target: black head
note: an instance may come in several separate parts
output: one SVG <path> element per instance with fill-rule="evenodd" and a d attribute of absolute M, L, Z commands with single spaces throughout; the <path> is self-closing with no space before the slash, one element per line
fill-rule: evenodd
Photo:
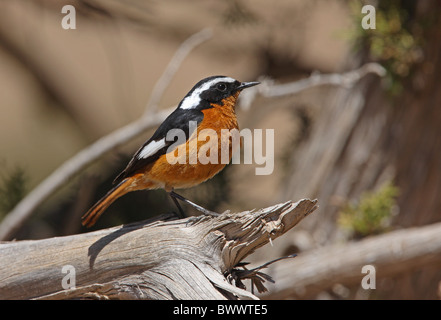
<path fill-rule="evenodd" d="M 211 103 L 219 103 L 224 99 L 235 94 L 242 89 L 259 84 L 258 82 L 240 82 L 232 78 L 224 76 L 212 76 L 199 81 L 190 91 L 180 103 L 179 108 L 184 109 L 201 109 L 209 107 Z"/>

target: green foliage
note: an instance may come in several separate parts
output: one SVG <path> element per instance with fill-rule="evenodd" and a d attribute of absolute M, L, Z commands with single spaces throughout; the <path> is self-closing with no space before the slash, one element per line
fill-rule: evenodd
<path fill-rule="evenodd" d="M 0 217 L 12 210 L 21 199 L 26 195 L 27 185 L 28 179 L 24 170 L 20 167 L 16 167 L 9 172 L 3 173 L 0 177 Z"/>
<path fill-rule="evenodd" d="M 394 186 L 390 181 L 381 187 L 377 192 L 367 192 L 362 195 L 358 203 L 352 204 L 348 204 L 340 213 L 338 224 L 349 231 L 353 237 L 360 238 L 372 234 L 377 234 L 386 231 L 389 226 L 393 211 L 393 209 L 396 205 L 396 197 L 398 194 L 398 188 Z"/>
<path fill-rule="evenodd" d="M 403 79 L 409 76 L 414 65 L 422 60 L 421 37 L 416 38 L 410 29 L 411 21 L 410 16 L 413 9 L 405 6 L 401 0 L 381 1 L 376 6 L 376 29 L 363 29 L 361 24 L 364 14 L 361 13 L 362 4 L 359 0 L 355 0 L 350 2 L 353 15 L 357 27 L 354 33 L 350 37 L 354 43 L 354 47 L 358 49 L 365 48 L 368 50 L 369 58 L 382 64 L 388 72 L 389 82 L 389 91 L 393 94 L 399 94 L 402 89 L 401 83 Z"/>

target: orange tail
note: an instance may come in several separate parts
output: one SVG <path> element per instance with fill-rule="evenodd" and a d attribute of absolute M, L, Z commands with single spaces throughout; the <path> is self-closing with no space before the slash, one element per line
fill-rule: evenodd
<path fill-rule="evenodd" d="M 81 222 L 83 226 L 90 227 L 94 225 L 99 218 L 110 205 L 117 199 L 125 194 L 130 191 L 127 187 L 133 182 L 133 177 L 129 177 L 121 182 L 113 188 L 102 198 L 85 214 L 81 217 Z"/>

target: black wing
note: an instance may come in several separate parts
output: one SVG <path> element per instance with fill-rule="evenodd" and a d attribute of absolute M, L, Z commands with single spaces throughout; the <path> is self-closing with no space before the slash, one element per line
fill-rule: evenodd
<path fill-rule="evenodd" d="M 189 133 L 190 121 L 196 121 L 198 126 L 203 119 L 204 115 L 200 110 L 190 109 L 184 110 L 178 108 L 170 114 L 158 128 L 149 140 L 146 141 L 138 150 L 132 158 L 127 166 L 115 179 L 113 183 L 116 184 L 120 182 L 127 177 L 132 175 L 145 166 L 153 162 L 166 153 L 169 146 L 174 143 L 177 139 L 169 141 L 164 141 L 160 148 L 152 154 L 146 157 L 142 157 L 140 156 L 145 147 L 147 147 L 150 143 L 164 140 L 168 132 L 173 129 L 179 129 L 183 130 L 186 136 L 187 141 L 192 132 Z"/>

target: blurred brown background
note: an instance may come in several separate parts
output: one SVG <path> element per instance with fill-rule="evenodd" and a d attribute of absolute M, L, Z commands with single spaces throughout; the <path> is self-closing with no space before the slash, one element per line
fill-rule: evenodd
<path fill-rule="evenodd" d="M 311 88 L 298 94 L 270 99 L 258 95 L 249 109 L 239 107 L 237 111 L 241 128 L 275 129 L 275 170 L 271 176 L 255 176 L 253 165 L 230 165 L 212 181 L 181 193 L 212 210 L 247 210 L 305 197 L 318 199 L 320 208 L 297 228 L 275 242 L 275 247 L 261 248 L 252 258 L 255 263 L 295 252 L 299 253 L 332 244 L 353 241 L 397 229 L 434 223 L 441 220 L 440 128 L 440 6 L 437 1 L 391 1 L 387 2 L 278 0 L 274 2 L 260 0 L 198 1 L 93 1 L 7 1 L 0 2 L 0 137 L 1 217 L 11 210 L 18 201 L 65 161 L 99 138 L 136 119 L 142 114 L 152 89 L 180 44 L 191 35 L 207 27 L 213 30 L 213 37 L 194 49 L 181 65 L 159 103 L 162 109 L 176 105 L 195 83 L 206 76 L 222 74 L 244 81 L 253 81 L 263 76 L 282 84 L 308 77 L 313 72 L 344 73 L 373 60 L 386 67 L 387 75 L 381 79 L 374 75 L 366 76 L 350 88 L 329 85 Z M 82 172 L 41 205 L 16 235 L 16 239 L 35 239 L 83 232 L 78 219 L 110 186 L 112 180 L 126 164 L 132 153 L 152 134 L 151 129 L 123 147 L 117 148 Z M 305 298 L 351 299 L 356 298 L 388 299 L 393 298 L 431 299 L 438 298 L 439 266 L 426 266 L 380 280 L 372 294 L 360 295 L 360 287 L 334 288 Z M 117 201 L 98 224 L 97 229 L 139 220 L 174 208 L 165 193 L 161 190 L 132 193 Z M 377 30 L 361 29 L 361 6 L 368 3 L 375 6 Z M 61 8 L 68 3 L 76 8 L 76 30 L 63 30 Z"/>

